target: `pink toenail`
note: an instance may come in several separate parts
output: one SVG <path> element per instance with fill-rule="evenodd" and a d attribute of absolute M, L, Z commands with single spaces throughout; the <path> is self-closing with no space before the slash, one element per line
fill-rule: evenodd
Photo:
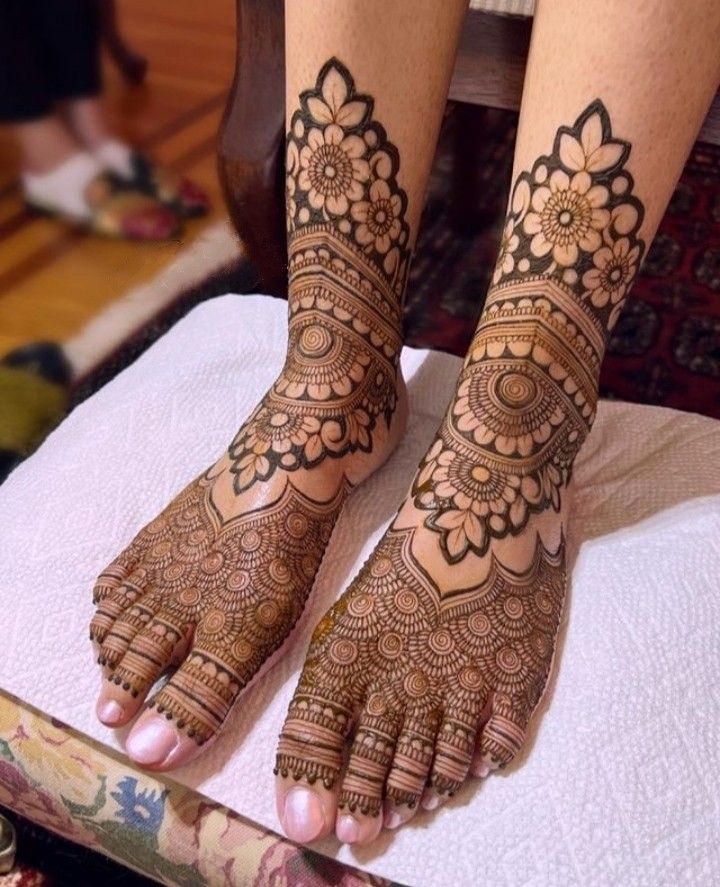
<path fill-rule="evenodd" d="M 284 816 L 284 824 L 287 835 L 293 840 L 300 842 L 308 842 L 317 838 L 323 830 L 324 820 L 322 808 L 320 800 L 314 792 L 302 787 L 295 787 L 289 791 L 285 801 Z"/>
<path fill-rule="evenodd" d="M 395 829 L 403 823 L 403 819 L 399 813 L 395 812 L 390 812 L 392 813 L 387 813 L 384 820 L 384 824 L 387 829 Z"/>
<path fill-rule="evenodd" d="M 179 740 L 177 733 L 168 722 L 155 719 L 139 725 L 130 733 L 126 742 L 126 751 L 130 758 L 140 764 L 157 765 L 162 764 L 178 744 Z"/>
<path fill-rule="evenodd" d="M 440 803 L 440 799 L 438 795 L 434 794 L 430 794 L 423 798 L 422 805 L 425 810 L 431 811 L 437 808 Z"/>
<path fill-rule="evenodd" d="M 360 836 L 360 827 L 358 822 L 350 815 L 343 815 L 338 821 L 336 828 L 336 834 L 339 840 L 345 843 L 353 843 L 359 840 Z"/>
<path fill-rule="evenodd" d="M 490 772 L 490 768 L 488 764 L 483 762 L 477 769 L 477 777 L 484 778 L 488 776 Z"/>
<path fill-rule="evenodd" d="M 110 700 L 98 705 L 96 710 L 99 720 L 106 725 L 113 726 L 121 722 L 125 713 L 123 708 L 117 701 Z"/>

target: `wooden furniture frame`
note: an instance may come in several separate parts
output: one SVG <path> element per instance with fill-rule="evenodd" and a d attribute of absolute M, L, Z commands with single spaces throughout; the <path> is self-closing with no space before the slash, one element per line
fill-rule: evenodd
<path fill-rule="evenodd" d="M 286 249 L 284 211 L 284 0 L 237 0 L 237 61 L 234 81 L 221 127 L 219 139 L 219 169 L 227 204 L 233 221 L 259 274 L 259 282 L 263 292 L 282 295 L 286 290 Z M 459 47 L 449 97 L 459 102 L 512 110 L 519 110 L 533 19 L 504 16 L 471 10 L 468 14 Z M 455 179 L 462 178 L 471 185 L 456 189 L 467 205 L 473 200 L 471 151 L 456 157 Z M 720 100 L 717 96 L 698 138 L 720 145 Z M 459 216 L 468 215 L 460 205 Z"/>

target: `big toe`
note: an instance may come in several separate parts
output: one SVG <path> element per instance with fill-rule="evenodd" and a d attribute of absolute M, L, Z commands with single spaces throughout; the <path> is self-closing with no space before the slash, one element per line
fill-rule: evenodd
<path fill-rule="evenodd" d="M 159 770 L 172 769 L 190 761 L 199 753 L 200 747 L 195 740 L 176 727 L 174 723 L 150 708 L 140 717 L 128 736 L 126 742 L 126 752 L 132 761 L 148 769 Z"/>
<path fill-rule="evenodd" d="M 278 816 L 286 835 L 292 840 L 304 843 L 326 836 L 334 830 L 338 806 L 339 778 L 344 756 L 344 744 L 352 723 L 353 702 L 349 697 L 336 699 L 331 717 L 327 715 L 328 703 L 303 687 L 301 683 L 291 704 L 279 741 L 276 760 L 276 799 Z"/>
<path fill-rule="evenodd" d="M 277 813 L 286 835 L 292 840 L 301 843 L 308 843 L 330 834 L 334 826 L 337 807 L 337 798 L 334 792 L 316 784 L 312 785 L 279 776 L 276 783 L 276 797 Z"/>

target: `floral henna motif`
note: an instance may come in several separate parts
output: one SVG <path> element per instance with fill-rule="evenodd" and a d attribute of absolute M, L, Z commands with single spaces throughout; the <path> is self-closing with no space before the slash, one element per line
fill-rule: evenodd
<path fill-rule="evenodd" d="M 644 206 L 633 193 L 634 180 L 625 167 L 631 144 L 613 137 L 608 113 L 601 101 L 595 100 L 580 116 L 573 127 L 560 127 L 552 154 L 538 158 L 530 172 L 521 173 L 515 183 L 493 282 L 550 278 L 562 283 L 570 296 L 588 302 L 608 332 L 613 327 L 644 253 L 645 243 L 637 236 L 644 217 Z"/>
<path fill-rule="evenodd" d="M 307 476 L 294 485 L 291 471 L 312 468 L 326 459 L 379 448 L 372 435 L 380 421 L 389 427 L 396 406 L 401 332 L 401 308 L 409 256 L 409 230 L 404 218 L 408 199 L 396 182 L 400 158 L 380 125 L 372 120 L 373 100 L 356 92 L 351 76 L 341 64 L 332 60 L 321 70 L 315 89 L 302 94 L 288 137 L 289 345 L 283 371 L 229 447 L 229 459 L 188 487 L 99 578 L 95 591 L 96 612 L 90 636 L 101 644 L 100 662 L 112 670 L 111 680 L 135 696 L 143 695 L 168 666 L 183 642 L 191 638 L 191 649 L 181 666 L 151 703 L 201 744 L 215 735 L 239 692 L 290 632 L 303 607 L 349 485 L 342 472 L 320 475 L 317 489 L 329 499 L 322 503 L 299 491 L 313 488 Z M 227 516 L 220 513 L 213 498 L 214 484 L 225 470 L 231 471 L 235 499 Z M 276 485 L 255 495 L 254 485 L 271 480 Z"/>
<path fill-rule="evenodd" d="M 289 353 L 281 374 L 249 422 L 241 430 L 229 449 L 237 492 L 271 476 L 279 468 L 291 471 L 358 451 L 371 452 L 373 431 L 380 418 L 389 426 L 397 399 L 397 367 L 401 346 L 401 309 L 410 255 L 405 193 L 396 182 L 400 157 L 380 124 L 372 120 L 373 99 L 357 93 L 348 70 L 334 58 L 321 69 L 315 88 L 300 95 L 300 107 L 292 117 L 287 143 L 287 208 L 289 255 Z"/>
<path fill-rule="evenodd" d="M 519 576 L 494 559 L 487 579 L 480 585 L 443 594 L 415 558 L 411 549 L 412 530 L 390 529 L 345 595 L 335 605 L 316 628 L 306 663 L 279 741 L 276 772 L 331 787 L 341 772 L 344 740 L 359 709 L 360 716 L 340 794 L 340 805 L 374 815 L 380 812 L 383 796 L 401 804 L 416 805 L 427 783 L 440 793 L 453 794 L 464 781 L 476 743 L 480 714 L 489 697 L 493 698 L 493 714 L 481 737 L 481 749 L 500 766 L 510 760 L 523 742 L 526 726 L 546 684 L 561 615 L 565 590 L 564 545 L 553 554 L 538 541 L 534 560 L 527 571 Z"/>
<path fill-rule="evenodd" d="M 188 487 L 166 511 L 143 530 L 135 544 L 143 562 L 124 578 L 118 562 L 100 577 L 96 591 L 98 610 L 91 626 L 91 637 L 101 643 L 100 662 L 114 670 L 110 679 L 133 695 L 146 692 L 169 665 L 176 645 L 189 634 L 193 635 L 192 649 L 182 666 L 151 703 L 201 744 L 216 734 L 238 694 L 290 632 L 301 613 L 347 492 L 344 487 L 328 503 L 319 503 L 298 492 L 289 482 L 276 502 L 228 521 L 223 519 L 211 499 L 212 479 L 206 475 Z"/>
<path fill-rule="evenodd" d="M 569 481 L 574 457 L 592 426 L 597 398 L 597 382 L 606 342 L 639 265 L 645 244 L 636 236 L 643 219 L 643 206 L 632 193 L 633 179 L 623 167 L 631 147 L 612 137 L 608 115 L 601 102 L 594 102 L 571 128 L 560 128 L 552 155 L 539 158 L 530 173 L 522 173 L 516 181 L 490 293 L 458 384 L 457 394 L 412 488 L 416 507 L 431 512 L 424 525 L 440 534 L 444 555 L 451 564 L 460 561 L 470 551 L 483 556 L 493 539 L 521 533 L 532 513 L 560 508 L 561 490 Z"/>

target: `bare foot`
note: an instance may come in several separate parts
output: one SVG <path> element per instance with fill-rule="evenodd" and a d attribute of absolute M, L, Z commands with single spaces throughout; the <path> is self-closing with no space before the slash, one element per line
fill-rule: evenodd
<path fill-rule="evenodd" d="M 96 610 L 90 637 L 101 645 L 99 661 L 109 670 L 96 707 L 99 719 L 108 726 L 123 726 L 136 715 L 153 683 L 173 662 L 181 666 L 153 699 L 130 733 L 126 746 L 130 758 L 145 766 L 163 770 L 185 762 L 218 733 L 238 695 L 285 640 L 300 615 L 347 493 L 386 460 L 405 427 L 406 395 L 397 363 L 401 344 L 399 310 L 393 294 L 373 286 L 350 263 L 352 252 L 326 236 L 321 249 L 313 249 L 313 238 L 305 237 L 294 259 L 290 303 L 290 342 L 284 370 L 217 464 L 186 488 L 100 576 L 95 591 Z M 334 293 L 342 293 L 343 303 L 338 308 Z"/>
<path fill-rule="evenodd" d="M 482 776 L 509 763 L 521 748 L 550 671 L 565 595 L 565 500 L 572 464 L 594 418 L 600 364 L 607 336 L 642 256 L 643 243 L 636 237 L 643 213 L 623 165 L 630 147 L 612 138 L 606 110 L 596 101 L 572 127 L 559 130 L 552 156 L 542 157 L 516 183 L 494 282 L 447 414 L 398 515 L 352 585 L 318 625 L 279 742 L 276 768 L 278 813 L 288 836 L 305 842 L 335 832 L 342 842 L 363 843 L 411 818 L 420 806 L 432 810 L 459 789 L 469 775 Z"/>
<path fill-rule="evenodd" d="M 320 71 L 315 89 L 303 94 L 288 137 L 289 345 L 284 370 L 232 443 L 227 454 L 177 498 L 101 576 L 96 591 L 98 609 L 90 635 L 101 643 L 100 660 L 111 672 L 98 701 L 97 714 L 106 725 L 122 726 L 135 716 L 154 680 L 175 660 L 183 664 L 155 696 L 127 739 L 127 752 L 136 762 L 162 770 L 183 763 L 217 735 L 237 696 L 289 634 L 301 612 L 347 492 L 384 462 L 403 432 L 407 399 L 398 367 L 401 344 L 401 311 L 410 253 L 410 231 L 405 219 L 408 197 L 396 182 L 400 156 L 381 126 L 372 120 L 372 99 L 356 93 L 352 79 L 340 62 L 331 59 Z"/>

